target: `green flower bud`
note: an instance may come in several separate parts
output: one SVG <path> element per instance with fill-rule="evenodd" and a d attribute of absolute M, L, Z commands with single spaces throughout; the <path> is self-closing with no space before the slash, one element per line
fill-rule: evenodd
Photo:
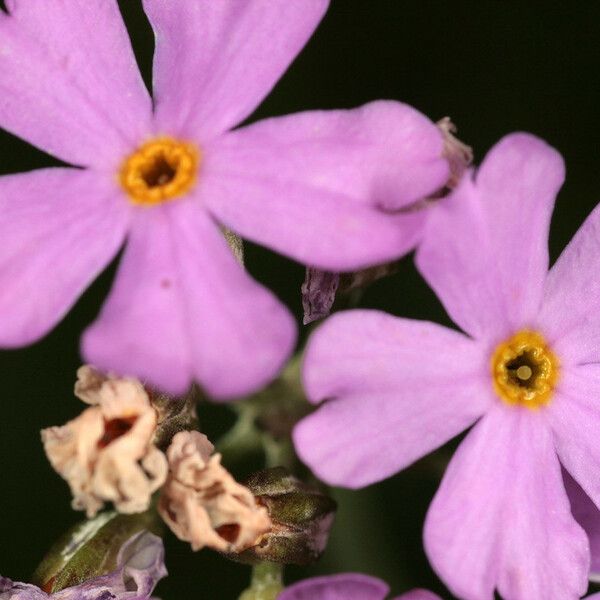
<path fill-rule="evenodd" d="M 283 466 L 257 472 L 245 484 L 255 496 L 257 503 L 266 507 L 273 524 L 271 530 L 262 536 L 257 545 L 233 557 L 243 562 L 271 561 L 276 563 L 305 565 L 316 561 L 325 550 L 337 506 L 334 500 L 317 488 L 302 482 L 293 476 Z"/>
<path fill-rule="evenodd" d="M 159 535 L 162 531 L 162 523 L 154 510 L 132 515 L 122 515 L 115 512 L 106 512 L 98 514 L 95 518 L 80 523 L 69 530 L 55 543 L 40 564 L 33 575 L 32 582 L 48 593 L 53 593 L 113 571 L 117 565 L 117 555 L 123 544 L 135 534 L 145 529 Z"/>

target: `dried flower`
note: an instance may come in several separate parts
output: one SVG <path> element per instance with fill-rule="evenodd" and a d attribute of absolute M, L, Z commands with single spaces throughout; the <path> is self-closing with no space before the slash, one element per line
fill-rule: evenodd
<path fill-rule="evenodd" d="M 126 513 L 141 512 L 148 508 L 152 493 L 164 483 L 167 475 L 167 463 L 164 454 L 157 449 L 152 442 L 157 423 L 157 415 L 141 383 L 135 379 L 104 376 L 90 366 L 84 366 L 79 369 L 74 393 L 91 406 L 78 417 L 61 427 L 52 427 L 42 431 L 42 439 L 47 456 L 53 467 L 69 484 L 73 497 L 73 507 L 78 510 L 85 510 L 89 518 L 94 515 L 109 501 L 113 502 L 118 511 Z"/>
<path fill-rule="evenodd" d="M 193 431 L 176 433 L 167 452 L 169 464 L 169 475 L 159 502 L 159 511 L 164 520 L 179 539 L 190 542 L 193 550 L 198 550 L 206 546 L 224 552 L 240 552 L 257 543 L 261 535 L 270 530 L 271 524 L 265 508 L 258 505 L 252 493 L 245 487 L 237 483 L 220 462 L 220 454 L 212 454 L 214 448 L 205 435 Z"/>

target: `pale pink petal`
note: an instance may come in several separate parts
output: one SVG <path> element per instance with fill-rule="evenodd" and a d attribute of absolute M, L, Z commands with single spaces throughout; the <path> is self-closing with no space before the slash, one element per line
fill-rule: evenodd
<path fill-rule="evenodd" d="M 389 590 L 388 586 L 379 579 L 358 573 L 345 573 L 329 576 L 322 576 L 304 580 L 288 587 L 280 593 L 277 600 L 384 600 Z"/>
<path fill-rule="evenodd" d="M 565 468 L 600 508 L 600 428 L 600 364 L 565 367 L 561 370 L 560 377 L 555 395 L 543 413 L 553 431 L 556 449 L 561 462 Z"/>
<path fill-rule="evenodd" d="M 273 378 L 290 353 L 295 339 L 295 326 L 291 316 L 272 294 L 251 279 L 236 260 L 218 228 L 192 198 L 140 214 L 131 234 L 114 288 L 97 321 L 84 333 L 83 352 L 89 360 L 102 369 L 146 378 L 158 387 L 172 393 L 181 393 L 196 379 L 210 395 L 219 398 L 239 396 L 261 387 Z"/>
<path fill-rule="evenodd" d="M 546 280 L 544 300 L 539 320 L 541 324 L 549 333 L 549 340 L 554 346 L 556 351 L 562 355 L 562 360 L 574 364 L 600 361 L 600 297 L 600 205 L 588 217 L 550 271 Z"/>
<path fill-rule="evenodd" d="M 552 148 L 539 139 L 527 134 L 519 133 L 507 136 L 491 149 L 474 178 L 465 176 L 456 191 L 431 212 L 417 256 L 417 266 L 443 303 L 450 316 L 460 327 L 473 336 L 491 335 L 501 338 L 535 319 L 541 301 L 548 264 L 547 238 L 550 219 L 556 195 L 564 178 L 564 166 L 561 156 Z"/>
<path fill-rule="evenodd" d="M 327 9 L 328 0 L 303 0 L 297 3 L 286 0 L 196 0 L 192 2 L 174 2 L 170 0 L 144 0 L 144 7 L 155 32 L 156 46 L 154 65 L 154 93 L 158 121 L 165 129 L 179 135 L 188 135 L 193 132 L 205 140 L 238 124 L 250 114 L 270 91 L 309 39 Z"/>
<path fill-rule="evenodd" d="M 333 270 L 349 270 L 399 257 L 414 247 L 420 235 L 423 221 L 423 212 L 388 213 L 427 196 L 444 186 L 448 177 L 448 163 L 442 156 L 442 137 L 437 127 L 414 109 L 396 102 L 378 101 L 348 111 L 315 111 L 266 120 L 228 134 L 206 147 L 202 175 L 202 195 L 210 211 L 222 222 L 242 236 L 264 245 L 306 264 Z"/>
<path fill-rule="evenodd" d="M 0 238 L 2 246 L 0 262 L 0 343 L 3 347 L 30 344 L 46 333 L 64 316 L 80 295 L 112 258 L 123 242 L 129 219 L 129 207 L 123 202 L 115 185 L 109 180 L 89 171 L 73 169 L 47 169 L 24 174 L 0 177 Z"/>
<path fill-rule="evenodd" d="M 138 71 L 126 29 L 122 21 L 116 0 L 7 0 L 9 15 L 0 12 L 0 126 L 23 138 L 47 152 L 74 164 L 83 165 L 105 164 L 115 160 L 115 153 L 128 147 L 127 141 L 135 141 L 146 128 L 151 116 L 150 98 Z"/>
<path fill-rule="evenodd" d="M 466 600 L 492 600 L 495 587 L 503 598 L 514 600 L 576 600 L 586 591 L 589 565 L 589 548 L 587 538 L 571 514 L 550 432 L 539 415 L 528 410 L 498 405 L 493 411 L 484 417 L 462 443 L 452 460 L 427 515 L 424 534 L 426 551 L 433 567 L 454 594 Z"/>
<path fill-rule="evenodd" d="M 600 510 L 589 497 L 567 472 L 563 470 L 563 478 L 570 503 L 572 512 L 574 517 L 584 530 L 588 538 L 590 546 L 591 561 L 590 568 L 590 579 L 597 582 L 600 581 Z"/>
<path fill-rule="evenodd" d="M 461 334 L 434 324 L 395 318 L 378 311 L 357 310 L 335 315 L 321 326 L 309 341 L 304 362 L 304 384 L 308 399 L 314 403 L 325 401 L 317 411 L 300 421 L 294 432 L 294 441 L 298 454 L 320 478 L 332 484 L 355 488 L 364 486 L 389 476 L 441 445 L 471 425 L 493 403 L 493 393 L 489 384 L 488 367 L 481 346 Z"/>

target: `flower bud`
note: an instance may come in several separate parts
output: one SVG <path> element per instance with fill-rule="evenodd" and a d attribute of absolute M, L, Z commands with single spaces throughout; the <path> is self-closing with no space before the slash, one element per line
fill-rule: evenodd
<path fill-rule="evenodd" d="M 244 484 L 251 490 L 259 504 L 266 507 L 272 522 L 271 530 L 263 535 L 257 545 L 231 558 L 245 562 L 254 563 L 260 561 L 268 561 L 286 564 L 306 565 L 317 560 L 325 549 L 337 506 L 334 500 L 315 487 L 304 483 L 293 476 L 282 466 L 257 472 Z"/>
<path fill-rule="evenodd" d="M 69 587 L 79 585 L 86 581 L 103 576 L 115 569 L 119 569 L 123 545 L 143 531 L 161 534 L 162 524 L 155 511 L 150 510 L 145 512 L 132 515 L 122 515 L 115 512 L 104 512 L 91 519 L 78 524 L 65 533 L 52 547 L 37 568 L 33 576 L 33 583 L 48 593 L 53 593 Z M 162 543 L 160 547 L 160 563 L 162 566 Z M 165 575 L 160 567 L 160 576 Z"/>

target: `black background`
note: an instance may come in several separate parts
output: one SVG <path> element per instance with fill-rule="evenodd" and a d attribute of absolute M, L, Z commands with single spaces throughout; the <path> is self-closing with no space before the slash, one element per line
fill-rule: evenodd
<path fill-rule="evenodd" d="M 435 2 L 420 0 L 335 0 L 313 39 L 252 119 L 316 108 L 352 107 L 377 98 L 391 98 L 410 103 L 435 120 L 448 114 L 459 127 L 460 137 L 473 146 L 477 162 L 500 137 L 514 130 L 527 130 L 545 138 L 565 156 L 568 179 L 558 198 L 551 234 L 553 260 L 598 200 L 599 149 L 600 61 L 596 48 L 600 26 L 600 4 L 593 2 Z M 82 408 L 71 392 L 78 362 L 78 336 L 97 313 L 113 277 L 114 265 L 92 286 L 61 324 L 42 341 L 24 350 L 0 351 L 0 574 L 25 581 L 49 545 L 65 528 L 80 518 L 69 509 L 70 499 L 66 484 L 48 468 L 39 440 L 39 428 L 66 422 Z M 435 455 L 388 481 L 359 492 L 335 492 L 341 505 L 331 544 L 322 562 L 309 573 L 360 570 L 386 579 L 397 593 L 416 585 L 444 591 L 427 565 L 420 542 L 422 520 L 440 474 Z M 164 600 L 188 598 L 234 599 L 248 581 L 248 568 L 229 563 L 208 551 L 192 554 L 188 547 L 169 536 L 167 541 L 169 577 L 157 590 Z M 435 296 L 418 277 L 408 257 L 397 275 L 373 286 L 364 296 L 362 306 L 383 308 L 400 315 L 449 323 Z M 247 251 L 248 268 L 286 301 L 300 319 L 299 287 L 304 273 L 301 266 L 252 246 Z M 59 164 L 53 159 L 0 130 L 0 174 Z M 121 6 L 147 83 L 151 77 L 152 35 L 138 0 L 121 0 Z M 208 407 L 200 415 L 207 429 L 218 434 L 228 420 L 227 408 Z M 305 576 L 307 571 L 290 569 L 290 578 Z"/>

